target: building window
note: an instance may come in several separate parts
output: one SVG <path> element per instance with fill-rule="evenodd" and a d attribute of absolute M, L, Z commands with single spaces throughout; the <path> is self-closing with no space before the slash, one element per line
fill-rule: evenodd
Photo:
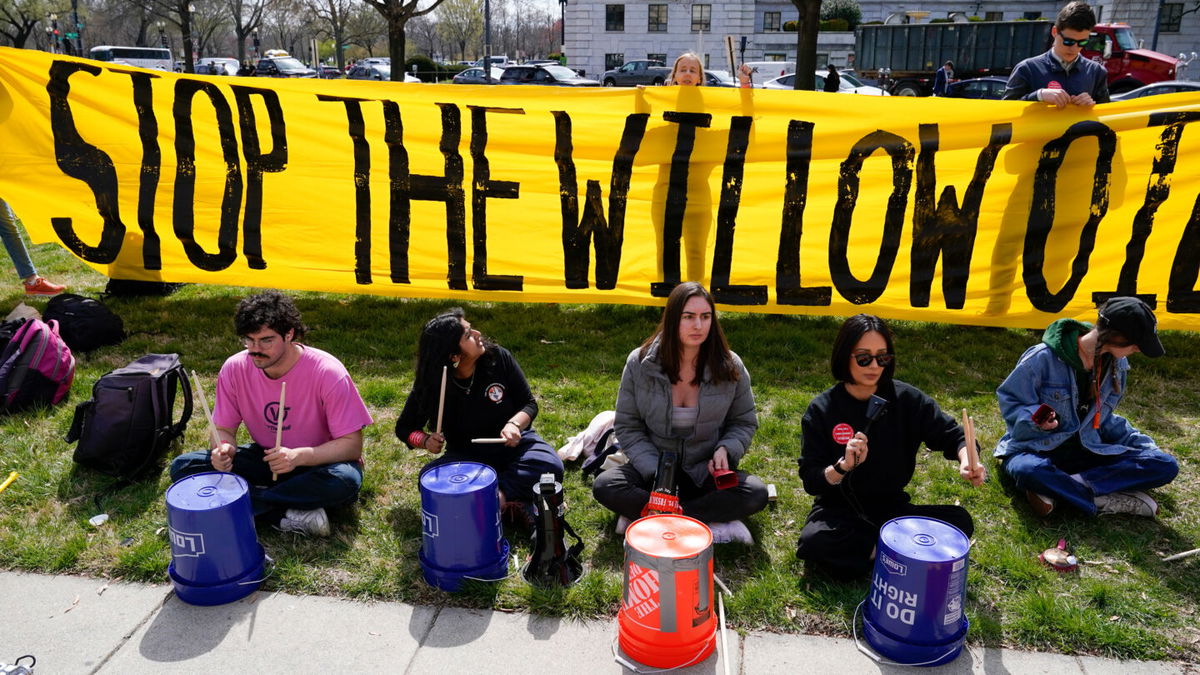
<path fill-rule="evenodd" d="M 692 4 L 691 29 L 692 32 L 711 32 L 711 4 Z"/>
<path fill-rule="evenodd" d="M 773 12 L 769 11 L 764 13 L 763 18 L 763 32 L 777 32 L 781 30 L 781 12 Z"/>
<path fill-rule="evenodd" d="M 1181 23 L 1184 7 L 1184 3 L 1163 3 L 1161 7 L 1159 27 L 1159 31 L 1165 33 L 1178 33 L 1181 29 Z"/>
<path fill-rule="evenodd" d="M 1038 20 L 1042 18 L 1041 12 L 1037 11 L 1027 11 L 1023 13 L 1023 19 L 1028 20 Z"/>
<path fill-rule="evenodd" d="M 989 11 L 985 13 L 984 20 L 987 21 L 1003 21 L 1003 11 Z"/>
<path fill-rule="evenodd" d="M 667 32 L 668 5 L 664 4 L 650 4 L 648 16 L 648 32 Z"/>
<path fill-rule="evenodd" d="M 620 32 L 624 31 L 624 5 L 615 5 L 611 4 L 606 6 L 606 31 L 611 32 Z"/>
<path fill-rule="evenodd" d="M 625 63 L 624 54 L 622 53 L 609 53 L 605 55 L 605 70 L 611 70 L 619 68 Z"/>
<path fill-rule="evenodd" d="M 648 59 L 646 60 L 657 61 L 664 64 L 666 63 L 666 53 L 648 53 L 646 57 Z"/>
<path fill-rule="evenodd" d="M 769 61 L 786 61 L 786 54 L 780 53 L 764 53 L 764 60 Z"/>

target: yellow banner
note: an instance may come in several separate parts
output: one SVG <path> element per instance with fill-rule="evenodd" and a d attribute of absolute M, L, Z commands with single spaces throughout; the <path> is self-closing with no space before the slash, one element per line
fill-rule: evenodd
<path fill-rule="evenodd" d="M 1094 317 L 1094 302 L 1113 294 L 1139 294 L 1155 307 L 1163 328 L 1200 329 L 1200 174 L 1180 159 L 1200 156 L 1200 95 L 1157 96 L 1083 110 L 1013 102 L 893 98 L 782 91 L 663 87 L 638 90 L 433 85 L 175 75 L 4 47 L 0 52 L 0 190 L 36 241 L 56 241 L 109 277 L 478 300 L 658 304 L 678 280 L 702 280 L 724 304 L 752 311 L 844 315 L 865 311 L 893 318 L 1040 328 L 1057 316 Z"/>

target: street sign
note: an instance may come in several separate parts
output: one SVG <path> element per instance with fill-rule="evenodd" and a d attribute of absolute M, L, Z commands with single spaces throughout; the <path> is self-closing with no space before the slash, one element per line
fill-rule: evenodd
<path fill-rule="evenodd" d="M 65 32 L 65 37 L 69 39 L 77 39 L 80 35 L 76 32 L 67 32 L 66 34 Z"/>

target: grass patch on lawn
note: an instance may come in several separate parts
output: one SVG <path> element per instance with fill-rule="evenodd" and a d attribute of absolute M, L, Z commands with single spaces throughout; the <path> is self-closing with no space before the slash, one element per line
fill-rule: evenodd
<path fill-rule="evenodd" d="M 359 505 L 334 514 L 335 533 L 329 540 L 311 540 L 269 530 L 259 536 L 278 566 L 264 588 L 290 592 L 522 611 L 577 617 L 614 617 L 621 592 L 622 540 L 613 533 L 615 517 L 594 502 L 574 463 L 567 466 L 568 520 L 585 536 L 586 575 L 570 589 L 532 588 L 516 575 L 502 583 L 476 585 L 453 597 L 425 585 L 417 561 L 421 533 L 416 475 L 429 456 L 409 451 L 393 435 L 394 422 L 410 387 L 418 330 L 427 318 L 457 303 L 465 307 L 471 322 L 516 354 L 542 404 L 536 427 L 555 447 L 585 427 L 594 414 L 613 406 L 625 355 L 655 327 L 660 310 L 643 307 L 451 302 L 298 292 L 311 343 L 340 357 L 354 376 L 377 423 L 366 431 L 367 474 Z M 1163 508 L 1157 521 L 1128 517 L 1084 518 L 1068 512 L 1037 520 L 988 456 L 989 481 L 977 491 L 958 481 L 954 465 L 930 454 L 920 463 L 910 489 L 916 502 L 964 504 L 976 520 L 967 605 L 971 643 L 1127 658 L 1200 660 L 1195 609 L 1200 602 L 1200 558 L 1165 564 L 1160 555 L 1194 548 L 1200 536 L 1197 478 L 1200 356 L 1194 334 L 1166 333 L 1166 358 L 1134 357 L 1130 394 L 1121 412 L 1181 460 L 1180 478 L 1156 494 Z M 76 403 L 89 397 L 91 385 L 105 372 L 148 352 L 179 352 L 187 369 L 197 371 L 211 395 L 217 369 L 239 347 L 231 327 L 232 311 L 247 289 L 192 285 L 167 298 L 112 299 L 109 304 L 124 320 L 130 337 L 119 345 L 78 356 L 77 380 L 67 405 L 0 419 L 0 480 L 14 469 L 22 476 L 0 496 L 0 568 L 164 582 L 171 552 L 164 537 L 166 473 L 120 491 L 103 503 L 111 519 L 98 529 L 87 522 L 98 511 L 93 501 L 113 480 L 74 466 L 64 438 Z M 844 584 L 809 575 L 794 556 L 795 541 L 811 504 L 796 474 L 801 417 L 810 399 L 831 384 L 827 357 L 840 320 L 727 312 L 721 317 L 731 343 L 751 371 L 761 425 L 743 467 L 778 486 L 779 505 L 749 519 L 757 545 L 717 547 L 715 571 L 736 594 L 726 602 L 730 622 L 740 628 L 849 635 L 855 607 L 867 594 L 867 580 Z M 1038 340 L 1041 332 L 897 322 L 898 377 L 922 389 L 949 411 L 971 410 L 983 445 L 992 447 L 1003 431 L 993 392 L 1025 348 Z M 35 247 L 43 273 L 85 295 L 99 295 L 105 280 L 53 245 Z M 1065 537 L 1083 562 L 1078 574 L 1059 575 L 1037 563 L 1036 554 Z M 176 453 L 203 446 L 204 427 L 198 411 Z M 532 550 L 526 534 L 507 533 L 522 563 Z M 0 295 L 5 311 L 23 299 L 14 280 Z"/>

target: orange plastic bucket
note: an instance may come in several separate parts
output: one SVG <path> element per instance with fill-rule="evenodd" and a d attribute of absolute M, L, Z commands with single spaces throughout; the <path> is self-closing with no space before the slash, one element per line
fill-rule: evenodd
<path fill-rule="evenodd" d="M 625 538 L 624 591 L 618 621 L 620 646 L 626 655 L 643 664 L 659 668 L 674 668 L 695 664 L 707 658 L 715 648 L 716 622 L 713 609 L 712 534 L 706 525 L 690 517 L 674 515 L 654 515 L 637 520 L 628 527 Z"/>

